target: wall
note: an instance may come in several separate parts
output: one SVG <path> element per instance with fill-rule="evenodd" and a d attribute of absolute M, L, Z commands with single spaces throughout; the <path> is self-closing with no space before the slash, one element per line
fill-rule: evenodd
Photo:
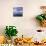
<path fill-rule="evenodd" d="M 31 36 L 31 34 L 35 34 L 36 33 L 36 29 L 42 29 L 46 30 L 45 28 L 39 27 L 38 23 L 36 21 L 35 17 L 36 15 L 41 13 L 41 11 L 39 7 L 43 5 L 46 5 L 46 0 L 0 0 L 0 33 L 1 35 L 4 34 L 4 29 L 6 25 L 15 25 L 16 26 L 18 31 L 19 31 L 18 36 L 21 36 L 23 34 L 25 36 Z M 23 8 L 23 17 L 13 17 L 13 7 L 17 7 L 15 6 L 22 6 Z"/>

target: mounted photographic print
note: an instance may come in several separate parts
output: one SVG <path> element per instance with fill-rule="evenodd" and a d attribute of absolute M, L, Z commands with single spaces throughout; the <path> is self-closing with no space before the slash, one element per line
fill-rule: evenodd
<path fill-rule="evenodd" d="M 13 10 L 13 16 L 15 17 L 19 17 L 23 16 L 23 7 L 14 7 Z"/>

